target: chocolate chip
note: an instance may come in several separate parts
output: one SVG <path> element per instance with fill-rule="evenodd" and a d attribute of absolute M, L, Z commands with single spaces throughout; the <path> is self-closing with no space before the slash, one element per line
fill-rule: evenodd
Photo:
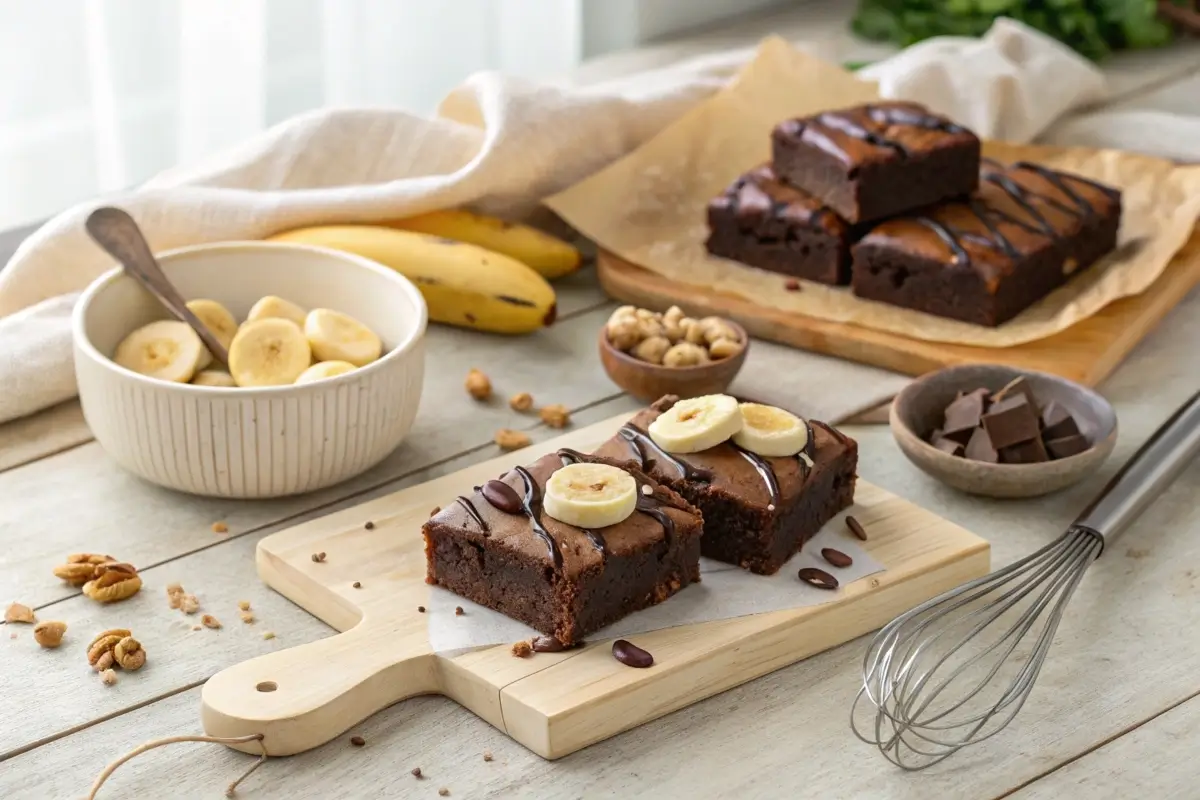
<path fill-rule="evenodd" d="M 364 738 L 358 735 L 350 737 L 350 743 L 356 747 L 360 747 L 365 746 L 366 743 Z"/>
<path fill-rule="evenodd" d="M 861 523 L 854 516 L 847 516 L 845 519 L 846 525 L 857 538 L 863 541 L 867 541 L 868 537 L 867 533 Z"/>
<path fill-rule="evenodd" d="M 417 607 L 419 608 L 417 609 L 419 613 L 425 613 L 426 609 L 423 605 Z"/>
<path fill-rule="evenodd" d="M 838 588 L 839 583 L 835 577 L 821 569 L 812 567 L 808 567 L 799 569 L 798 578 L 803 581 L 814 587 L 827 590 L 833 590 Z"/>
<path fill-rule="evenodd" d="M 850 567 L 853 563 L 852 557 L 841 551 L 831 548 L 823 548 L 820 553 L 824 559 L 833 566 L 839 568 L 843 568 Z"/>
<path fill-rule="evenodd" d="M 1021 443 L 1037 439 L 1040 432 L 1039 419 L 1035 408 L 1024 394 L 1016 394 L 994 404 L 982 418 L 982 424 L 987 433 L 993 447 L 999 450 Z"/>
<path fill-rule="evenodd" d="M 489 480 L 482 486 L 481 493 L 486 501 L 500 511 L 510 514 L 517 514 L 523 511 L 523 501 L 514 488 L 499 480 Z"/>
<path fill-rule="evenodd" d="M 532 640 L 532 649 L 536 652 L 551 653 L 560 652 L 568 648 L 557 639 L 551 636 L 539 635 Z"/>
<path fill-rule="evenodd" d="M 1029 464 L 1046 462 L 1050 459 L 1040 438 L 1034 439 L 1004 448 L 999 451 L 1001 463 L 1010 464 Z"/>
<path fill-rule="evenodd" d="M 798 280 L 790 279 L 785 282 L 784 286 L 787 291 L 794 292 L 801 290 L 801 286 Z"/>
<path fill-rule="evenodd" d="M 1057 459 L 1066 458 L 1086 451 L 1090 446 L 1086 438 L 1081 435 L 1072 435 L 1059 438 L 1046 440 L 1045 446 L 1052 458 Z"/>
<path fill-rule="evenodd" d="M 973 460 L 991 463 L 999 463 L 999 454 L 990 439 L 986 430 L 982 428 L 976 428 L 966 446 L 964 453 L 966 458 Z"/>
<path fill-rule="evenodd" d="M 415 778 L 420 779 L 423 777 L 422 772 L 420 767 L 414 767 L 411 771 L 411 773 Z"/>
<path fill-rule="evenodd" d="M 627 640 L 619 639 L 612 644 L 612 656 L 621 663 L 634 668 L 647 668 L 653 665 L 654 661 L 653 656 L 648 652 L 634 645 Z"/>
<path fill-rule="evenodd" d="M 352 585 L 353 588 L 360 589 L 362 585 L 360 581 L 354 581 Z"/>
<path fill-rule="evenodd" d="M 364 525 L 365 530 L 373 530 L 375 527 L 375 523 L 372 521 L 367 521 Z"/>
<path fill-rule="evenodd" d="M 1045 440 L 1057 439 L 1081 434 L 1076 422 L 1069 412 L 1059 403 L 1055 401 L 1049 401 L 1041 411 L 1041 423 L 1043 427 L 1043 436 Z"/>
<path fill-rule="evenodd" d="M 948 406 L 945 411 L 942 436 L 965 444 L 969 439 L 972 433 L 979 425 L 986 408 L 986 390 L 980 389 L 959 397 Z"/>
<path fill-rule="evenodd" d="M 943 436 L 944 437 L 935 437 L 932 441 L 933 446 L 937 449 L 952 456 L 962 456 L 964 451 L 963 445 L 958 442 Z"/>
<path fill-rule="evenodd" d="M 457 606 L 455 609 L 455 615 L 458 616 L 464 615 L 464 610 L 461 606 Z"/>

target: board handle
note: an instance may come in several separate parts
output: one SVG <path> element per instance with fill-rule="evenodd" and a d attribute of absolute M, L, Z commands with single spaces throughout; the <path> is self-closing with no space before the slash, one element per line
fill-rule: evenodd
<path fill-rule="evenodd" d="M 328 638 L 260 656 L 225 669 L 209 679 L 202 688 L 202 724 L 208 736 L 233 737 L 262 734 L 264 746 L 271 757 L 296 754 L 324 744 L 367 717 L 406 697 L 437 692 L 436 665 L 423 630 L 420 637 L 371 626 L 365 618 L 355 628 Z M 253 754 L 261 753 L 257 740 L 231 747 Z"/>

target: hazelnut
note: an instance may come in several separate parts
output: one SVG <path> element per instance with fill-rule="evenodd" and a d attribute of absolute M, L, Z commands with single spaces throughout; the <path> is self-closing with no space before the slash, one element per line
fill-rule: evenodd
<path fill-rule="evenodd" d="M 661 320 L 661 314 L 659 314 L 650 310 L 638 308 L 634 313 L 635 317 L 640 320 L 654 320 L 656 321 Z"/>
<path fill-rule="evenodd" d="M 710 345 L 720 339 L 727 339 L 736 343 L 740 340 L 740 336 L 736 330 L 725 321 L 718 318 L 707 318 L 700 323 L 703 327 L 705 340 Z"/>
<path fill-rule="evenodd" d="M 494 442 L 502 449 L 506 451 L 516 450 L 527 446 L 531 444 L 531 440 L 529 436 L 522 432 L 509 429 L 499 429 L 494 435 Z"/>
<path fill-rule="evenodd" d="M 609 324 L 625 319 L 630 318 L 636 319 L 635 314 L 636 309 L 631 304 L 619 307 L 613 311 L 608 321 Z"/>
<path fill-rule="evenodd" d="M 646 339 L 657 336 L 661 337 L 665 337 L 666 333 L 666 328 L 664 324 L 661 320 L 654 318 L 644 318 L 638 320 L 638 331 L 641 338 Z"/>
<path fill-rule="evenodd" d="M 33 630 L 33 636 L 35 641 L 41 646 L 45 648 L 55 648 L 59 646 L 66 631 L 67 627 L 65 623 L 60 621 L 44 621 L 37 624 Z"/>
<path fill-rule="evenodd" d="M 566 427 L 570 420 L 569 411 L 564 405 L 558 404 L 554 404 L 543 407 L 538 413 L 542 421 L 549 427 L 558 429 Z"/>
<path fill-rule="evenodd" d="M 704 329 L 701 323 L 697 320 L 689 318 L 685 318 L 679 322 L 684 334 L 683 338 L 687 342 L 695 344 L 705 344 Z"/>
<path fill-rule="evenodd" d="M 531 394 L 527 392 L 522 392 L 512 396 L 509 401 L 510 407 L 515 411 L 521 412 L 530 410 L 533 406 L 534 402 Z"/>
<path fill-rule="evenodd" d="M 646 362 L 654 364 L 661 364 L 664 356 L 671 346 L 670 341 L 663 336 L 653 336 L 638 343 L 631 352 L 634 357 Z"/>
<path fill-rule="evenodd" d="M 681 308 L 673 305 L 665 312 L 663 314 L 662 318 L 665 323 L 678 322 L 683 319 L 685 315 Z"/>
<path fill-rule="evenodd" d="M 465 387 L 468 393 L 474 398 L 481 401 L 486 400 L 491 396 L 492 390 L 492 386 L 490 380 L 487 375 L 476 369 L 471 369 L 468 373 L 465 382 Z"/>
<path fill-rule="evenodd" d="M 735 354 L 741 349 L 741 344 L 728 338 L 720 338 L 713 342 L 709 348 L 709 355 L 714 359 L 721 359 L 726 358 Z"/>
<path fill-rule="evenodd" d="M 606 327 L 607 338 L 613 346 L 622 351 L 627 351 L 634 347 L 642 338 L 638 321 L 632 317 L 628 317 L 615 321 L 610 321 Z"/>
<path fill-rule="evenodd" d="M 671 347 L 665 354 L 662 362 L 664 366 L 673 367 L 687 367 L 709 362 L 708 355 L 704 348 L 699 345 L 686 342 L 682 342 Z"/>

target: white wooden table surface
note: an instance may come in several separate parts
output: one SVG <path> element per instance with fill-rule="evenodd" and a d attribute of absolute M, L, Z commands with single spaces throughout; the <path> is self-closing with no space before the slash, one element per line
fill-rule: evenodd
<path fill-rule="evenodd" d="M 539 335 L 516 341 L 432 327 L 424 403 L 411 437 L 383 465 L 346 485 L 301 498 L 256 503 L 195 499 L 156 489 L 122 472 L 89 439 L 75 403 L 0 428 L 0 601 L 19 600 L 36 608 L 39 619 L 64 619 L 71 628 L 61 651 L 40 650 L 26 625 L 0 627 L 0 798 L 81 798 L 103 765 L 145 740 L 199 732 L 199 685 L 233 662 L 331 634 L 330 629 L 258 583 L 252 559 L 257 540 L 303 519 L 439 476 L 495 454 L 491 432 L 519 421 L 502 404 L 481 408 L 462 391 L 467 369 L 485 367 L 502 393 L 529 391 L 540 400 L 565 403 L 580 425 L 637 407 L 608 382 L 594 354 L 594 333 L 611 309 L 587 269 L 561 287 L 561 323 Z M 1200 465 L 1194 465 L 1093 568 L 1072 603 L 1033 697 L 1009 732 L 922 775 L 900 773 L 851 735 L 846 722 L 865 641 L 855 641 L 552 763 L 541 760 L 449 700 L 433 697 L 404 701 L 358 726 L 367 747 L 352 747 L 344 737 L 308 754 L 269 762 L 243 785 L 240 796 L 270 798 L 436 797 L 443 786 L 455 797 L 534 797 L 679 796 L 919 798 L 1200 797 L 1200 761 L 1194 754 L 1200 727 L 1200 634 L 1193 623 L 1200 593 Z M 1051 540 L 1165 417 L 1200 385 L 1200 294 L 1197 290 L 1101 388 L 1118 410 L 1122 430 L 1116 452 L 1101 472 L 1074 489 L 1032 502 L 990 502 L 967 498 L 933 482 L 903 460 L 884 425 L 847 426 L 861 444 L 861 475 L 989 538 L 997 567 Z M 222 797 L 225 785 L 252 761 L 217 744 L 184 744 L 146 754 L 117 771 L 100 797 Z M 70 552 L 107 552 L 139 565 L 147 587 L 132 600 L 100 608 L 54 578 L 50 570 Z M 87 666 L 82 650 L 92 630 L 131 627 L 149 651 L 149 665 L 106 689 Z M 179 579 L 226 627 L 195 632 L 165 605 L 164 586 Z M 1195 80 L 1154 80 L 1166 107 L 1195 109 L 1198 85 Z M 250 600 L 259 620 L 251 627 L 238 622 L 237 601 Z M 787 361 L 788 350 L 757 343 L 763 359 Z M 815 390 L 805 376 L 793 376 L 798 397 Z M 0 240 L 0 264 L 16 242 Z M 228 534 L 212 533 L 216 520 L 228 523 Z M 427 778 L 418 782 L 408 771 L 418 765 Z M 535 440 L 555 434 L 534 426 Z"/>

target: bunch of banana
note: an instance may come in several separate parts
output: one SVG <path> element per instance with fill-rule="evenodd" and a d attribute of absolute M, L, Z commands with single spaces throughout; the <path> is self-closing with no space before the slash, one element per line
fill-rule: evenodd
<path fill-rule="evenodd" d="M 704 451 L 729 439 L 740 448 L 765 457 L 785 457 L 801 454 L 808 442 L 808 427 L 804 420 L 782 409 L 757 403 L 739 403 L 735 398 L 725 395 L 710 395 L 680 401 L 657 418 L 648 426 L 648 432 L 653 441 L 668 452 L 683 454 Z"/>
<path fill-rule="evenodd" d="M 530 333 L 553 323 L 556 315 L 556 295 L 545 276 L 561 275 L 578 265 L 578 251 L 561 241 L 526 226 L 515 225 L 454 210 L 381 225 L 342 225 L 307 227 L 270 236 L 268 241 L 294 242 L 340 250 L 369 258 L 402 274 L 414 282 L 424 297 L 433 321 L 495 333 L 514 334 Z M 398 229 L 407 224 L 434 232 Z"/>

